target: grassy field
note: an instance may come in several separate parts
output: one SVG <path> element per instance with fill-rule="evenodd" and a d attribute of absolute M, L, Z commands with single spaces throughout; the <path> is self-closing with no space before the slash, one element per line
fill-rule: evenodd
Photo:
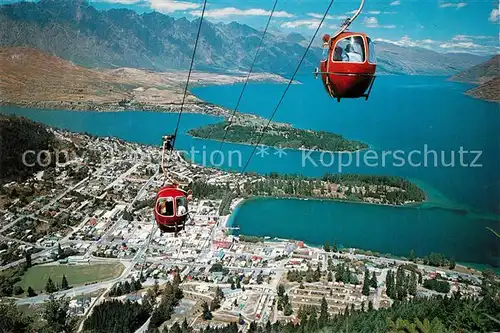
<path fill-rule="evenodd" d="M 61 265 L 57 264 L 53 265 L 37 266 L 32 267 L 23 275 L 22 279 L 18 284 L 26 291 L 29 286 L 30 286 L 38 293 L 44 289 L 48 279 L 50 277 L 57 286 L 60 286 L 63 274 L 65 275 L 69 285 L 71 287 L 93 282 L 97 282 L 117 277 L 124 271 L 124 266 L 120 263 L 115 263 L 111 264 L 96 264 L 90 265 L 86 264 L 78 265 Z"/>

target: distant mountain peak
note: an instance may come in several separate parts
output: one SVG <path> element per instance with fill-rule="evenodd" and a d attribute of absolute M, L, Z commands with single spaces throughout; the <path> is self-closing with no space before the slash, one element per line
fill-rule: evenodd
<path fill-rule="evenodd" d="M 288 34 L 287 39 L 288 40 L 296 40 L 294 41 L 299 42 L 307 39 L 301 34 L 296 32 L 292 32 Z"/>
<path fill-rule="evenodd" d="M 0 32 L 0 47 L 23 46 L 35 48 L 71 61 L 81 66 L 107 68 L 130 67 L 161 71 L 169 69 L 185 68 L 189 65 L 200 17 L 190 21 L 184 17 L 178 19 L 156 12 L 139 14 L 129 9 L 115 9 L 99 11 L 83 0 L 42 0 L 38 2 L 21 2 L 0 6 Z M 200 47 L 196 55 L 195 68 L 206 70 L 247 70 L 252 62 L 253 57 L 262 37 L 262 30 L 236 22 L 215 24 L 205 19 L 201 33 Z M 446 55 L 423 49 L 403 47 L 391 44 L 378 43 L 378 73 L 451 75 L 479 63 L 482 59 L 472 55 Z M 255 71 L 290 74 L 305 50 L 309 40 L 298 32 L 285 33 L 277 29 L 270 28 L 255 66 Z M 321 41 L 319 36 L 303 63 L 304 68 L 316 67 L 321 57 Z"/>

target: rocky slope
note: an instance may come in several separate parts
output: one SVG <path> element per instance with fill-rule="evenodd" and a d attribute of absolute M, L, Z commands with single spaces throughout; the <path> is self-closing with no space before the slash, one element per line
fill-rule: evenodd
<path fill-rule="evenodd" d="M 21 47 L 0 48 L 0 104 L 12 104 L 30 107 L 49 108 L 58 108 L 78 110 L 121 110 L 125 108 L 169 110 L 177 107 L 183 96 L 187 71 L 154 72 L 140 69 L 126 68 L 99 70 L 90 69 L 79 66 L 58 57 L 46 54 L 36 49 Z M 243 81 L 247 75 L 243 73 L 237 73 L 230 75 L 196 72 L 190 78 L 193 85 L 216 84 L 230 84 Z M 283 77 L 263 73 L 251 75 L 251 80 L 283 82 Z M 189 93 L 185 103 L 192 104 L 198 104 L 203 103 Z M 202 113 L 211 113 L 208 109 Z"/>
<path fill-rule="evenodd" d="M 473 89 L 470 90 L 465 93 L 473 97 L 493 102 L 500 102 L 500 76 L 490 80 L 484 83 Z"/>
<path fill-rule="evenodd" d="M 34 49 L 18 47 L 14 48 L 0 48 L 0 101 L 7 103 L 21 104 L 33 102 L 41 103 L 66 104 L 75 105 L 91 103 L 99 104 L 114 103 L 132 96 L 126 85 L 110 75 L 78 66 L 55 56 L 51 56 Z"/>
<path fill-rule="evenodd" d="M 469 96 L 494 102 L 500 102 L 500 55 L 497 55 L 488 61 L 472 67 L 450 78 L 451 81 L 470 83 L 478 84 L 479 86 L 466 92 Z"/>
<path fill-rule="evenodd" d="M 478 64 L 452 77 L 451 80 L 459 82 L 473 83 L 480 84 L 484 83 L 492 79 L 500 77 L 500 54 L 495 56 L 486 62 Z"/>

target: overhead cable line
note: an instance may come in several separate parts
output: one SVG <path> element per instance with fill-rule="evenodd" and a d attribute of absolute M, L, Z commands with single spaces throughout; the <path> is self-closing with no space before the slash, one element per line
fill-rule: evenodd
<path fill-rule="evenodd" d="M 179 112 L 175 131 L 173 136 L 172 149 L 175 143 L 182 114 L 184 107 L 191 75 L 193 69 L 194 61 L 199 40 L 201 32 L 202 25 L 205 13 L 206 8 L 207 0 L 204 0 L 203 7 L 199 24 L 198 28 L 190 65 L 183 96 L 180 112 Z M 147 261 L 147 257 L 150 244 L 153 237 L 156 231 L 156 225 L 154 225 L 149 235 L 144 252 L 144 259 L 141 266 L 140 270 L 140 274 L 139 278 L 142 278 L 143 269 Z M 165 142 L 163 144 L 163 150 L 161 164 L 162 162 L 161 168 L 162 167 L 164 175 L 165 176 L 164 164 Z"/>
<path fill-rule="evenodd" d="M 194 63 L 195 56 L 198 44 L 202 26 L 203 21 L 206 8 L 207 0 L 204 0 L 203 8 L 201 14 L 201 16 L 199 24 L 196 38 L 192 56 L 190 66 L 182 100 L 180 112 L 179 111 L 176 127 L 174 134 L 174 142 L 171 144 L 174 145 L 175 143 L 176 137 L 177 135 L 180 122 L 187 94 L 192 71 Z"/>
<path fill-rule="evenodd" d="M 273 112 L 266 125 L 263 129 L 256 144 L 253 145 L 253 149 L 243 168 L 240 172 L 240 176 L 244 174 L 250 162 L 262 140 L 273 119 L 281 104 L 296 76 L 300 68 L 318 33 L 330 9 L 334 2 L 334 0 L 330 0 L 330 2 L 320 22 L 303 55 L 294 72 L 281 96 L 281 97 Z M 232 193 L 230 194 L 228 198 L 222 203 L 221 214 L 225 209 L 228 203 L 230 205 Z M 239 189 L 239 181 L 236 185 L 235 190 Z"/>
<path fill-rule="evenodd" d="M 242 175 L 248 166 L 252 158 L 255 153 L 257 148 L 260 144 L 275 115 L 278 110 L 297 74 L 300 68 L 320 29 L 330 9 L 333 4 L 334 0 L 331 0 L 317 28 L 306 49 L 301 59 L 294 72 L 281 96 L 281 97 L 272 114 L 263 130 L 262 129 L 261 134 L 257 142 L 254 146 L 253 150 L 251 154 L 241 172 Z"/>
<path fill-rule="evenodd" d="M 235 107 L 229 119 L 227 127 L 226 127 L 222 141 L 219 147 L 219 151 L 221 151 L 227 137 L 228 130 L 232 124 L 233 119 L 238 109 L 245 91 L 249 81 L 249 79 L 253 71 L 254 66 L 259 55 L 261 49 L 271 21 L 275 11 L 277 4 L 278 0 L 275 0 L 274 4 L 261 38 L 260 43 L 258 47 L 245 80 L 243 87 L 241 91 Z"/>

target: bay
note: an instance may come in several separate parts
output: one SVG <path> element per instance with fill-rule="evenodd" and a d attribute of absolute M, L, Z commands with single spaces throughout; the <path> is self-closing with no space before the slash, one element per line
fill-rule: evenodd
<path fill-rule="evenodd" d="M 458 153 L 460 149 L 481 151 L 480 167 L 464 167 L 459 164 L 459 155 L 455 154 L 456 166 L 443 166 L 438 155 L 438 166 L 433 165 L 432 152 L 427 166 L 394 166 L 395 156 L 388 156 L 383 164 L 379 157 L 377 165 L 368 165 L 365 160 L 368 151 L 351 154 L 308 153 L 303 151 L 285 150 L 286 155 L 278 156 L 273 148 L 253 157 L 246 171 L 262 173 L 301 174 L 308 176 L 320 176 L 327 172 L 397 175 L 410 179 L 425 190 L 428 200 L 425 204 L 409 207 L 374 206 L 366 204 L 312 200 L 254 199 L 243 202 L 232 215 L 231 222 L 239 226 L 244 234 L 300 239 L 312 244 L 321 244 L 327 240 L 376 251 L 405 255 L 413 248 L 419 256 L 433 252 L 442 252 L 460 261 L 499 266 L 498 242 L 486 228 L 500 229 L 500 140 L 500 115 L 497 104 L 474 99 L 462 94 L 471 86 L 449 82 L 439 77 L 379 77 L 369 100 L 342 100 L 340 104 L 326 96 L 320 82 L 302 77 L 303 85 L 292 85 L 274 119 L 300 128 L 329 131 L 368 143 L 372 151 L 381 156 L 383 152 L 400 150 L 407 156 L 413 150 L 436 150 L 439 156 L 443 150 L 448 161 L 452 152 Z M 20 115 L 55 127 L 102 136 L 114 136 L 126 140 L 151 145 L 161 145 L 161 136 L 173 132 L 178 118 L 177 114 L 138 111 L 99 113 L 0 107 L 0 112 Z M 193 138 L 185 133 L 189 129 L 218 122 L 221 118 L 192 114 L 182 114 L 176 149 L 187 151 L 196 163 L 239 172 L 253 150 L 252 146 L 226 143 L 218 154 L 219 142 Z M 278 84 L 250 84 L 243 98 L 240 111 L 269 117 L 285 86 Z M 203 100 L 232 108 L 241 90 L 241 85 L 197 87 L 192 91 Z M 474 156 L 466 156 L 463 162 L 471 163 Z M 340 165 L 339 160 L 345 163 L 350 159 L 354 162 L 347 166 Z"/>

